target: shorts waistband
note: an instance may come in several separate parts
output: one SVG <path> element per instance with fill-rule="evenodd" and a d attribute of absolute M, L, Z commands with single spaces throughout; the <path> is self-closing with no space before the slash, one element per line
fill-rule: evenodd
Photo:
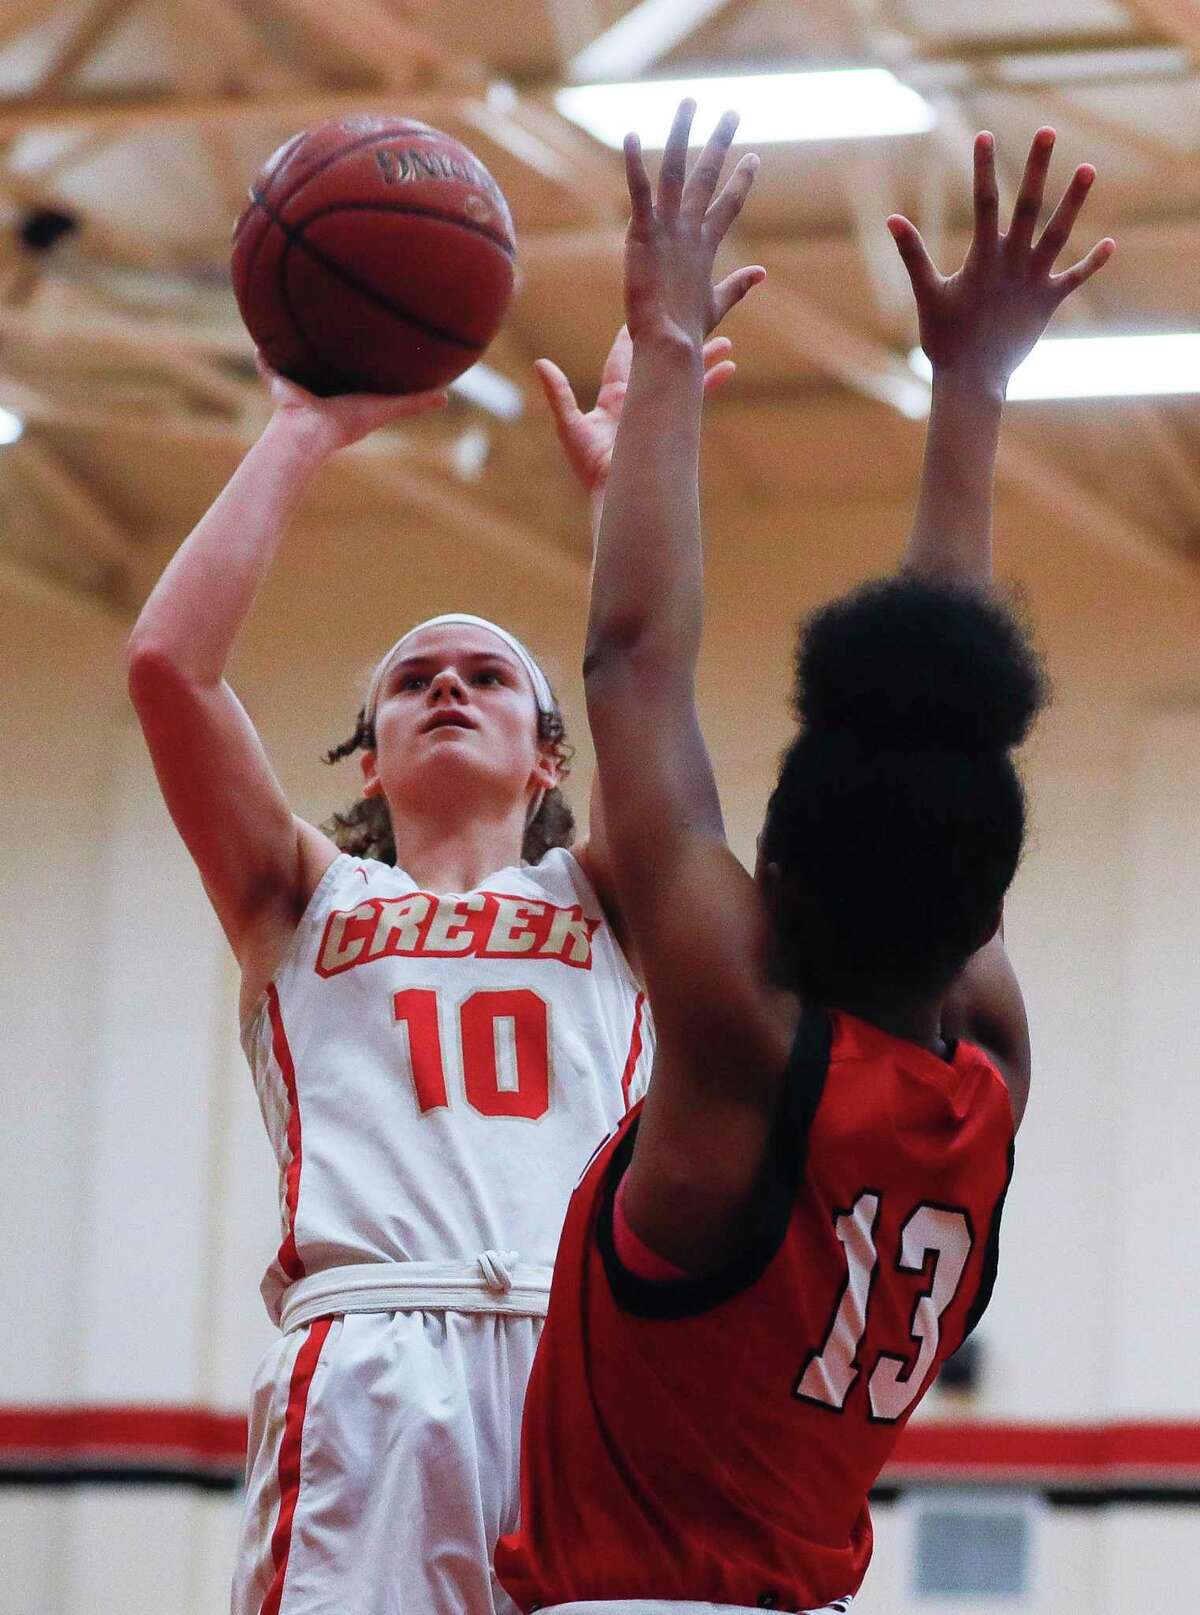
<path fill-rule="evenodd" d="M 545 1318 L 553 1268 L 520 1262 L 517 1252 L 485 1251 L 470 1262 L 435 1262 L 364 1263 L 327 1269 L 295 1282 L 285 1291 L 280 1308 L 280 1328 L 284 1333 L 331 1314 L 384 1311 L 439 1310 Z"/>

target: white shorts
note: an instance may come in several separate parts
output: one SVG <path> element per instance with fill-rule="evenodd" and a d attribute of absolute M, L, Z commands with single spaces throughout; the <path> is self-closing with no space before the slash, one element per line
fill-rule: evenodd
<path fill-rule="evenodd" d="M 493 1576 L 492 1561 L 496 1540 L 517 1527 L 520 1425 L 525 1392 L 542 1321 L 502 1314 L 406 1311 L 352 1313 L 311 1323 L 282 1336 L 261 1362 L 251 1398 L 247 1490 L 232 1600 L 233 1615 L 515 1615 L 515 1606 Z"/>
<path fill-rule="evenodd" d="M 762 1606 L 738 1606 L 698 1601 L 656 1600 L 587 1600 L 542 1607 L 538 1615 L 761 1615 Z M 854 1600 L 848 1595 L 818 1610 L 802 1611 L 798 1615 L 846 1615 Z"/>

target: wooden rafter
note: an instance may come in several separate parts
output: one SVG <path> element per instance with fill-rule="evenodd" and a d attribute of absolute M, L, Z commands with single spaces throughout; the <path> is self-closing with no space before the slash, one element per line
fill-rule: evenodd
<path fill-rule="evenodd" d="M 131 613 L 124 611 L 103 592 L 88 589 L 15 555 L 0 552 L 0 590 L 79 619 L 116 628 L 127 627 Z"/>
<path fill-rule="evenodd" d="M 136 0 L 93 0 L 93 4 L 79 16 L 39 80 L 35 94 L 40 96 L 55 97 L 84 64 L 106 41 L 115 27 L 131 9 Z"/>
<path fill-rule="evenodd" d="M 136 562 L 137 550 L 131 538 L 81 478 L 69 469 L 48 445 L 27 435 L 7 450 L 8 461 L 63 528 L 63 536 L 80 545 L 101 567 L 114 569 L 124 578 Z"/>
<path fill-rule="evenodd" d="M 1179 42 L 1200 54 L 1200 0 L 1125 0 L 1126 7 L 1146 25 Z"/>
<path fill-rule="evenodd" d="M 424 75 L 453 68 L 456 60 L 424 31 L 407 23 L 380 0 L 271 0 L 271 7 L 315 37 L 327 41 L 362 68 L 376 84 L 411 85 Z"/>

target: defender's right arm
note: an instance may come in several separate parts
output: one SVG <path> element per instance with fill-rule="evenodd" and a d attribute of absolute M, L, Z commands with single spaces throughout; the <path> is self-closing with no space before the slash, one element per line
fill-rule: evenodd
<path fill-rule="evenodd" d="M 173 558 L 139 615 L 127 647 L 129 686 L 168 809 L 200 872 L 203 884 L 246 977 L 270 978 L 275 962 L 265 957 L 278 939 L 289 935 L 336 848 L 321 832 L 293 817 L 254 727 L 224 677 L 225 663 L 311 478 L 330 455 L 388 420 L 439 406 L 443 393 L 396 399 L 357 397 L 319 400 L 274 377 L 275 414 L 222 493 Z"/>
<path fill-rule="evenodd" d="M 1078 166 L 1041 234 L 1034 240 L 1055 142 L 1053 129 L 1039 129 L 1030 147 L 1008 230 L 1000 232 L 994 139 L 984 131 L 974 143 L 974 231 L 964 264 L 949 277 L 939 273 L 912 222 L 897 214 L 887 221 L 912 282 L 923 346 L 933 371 L 931 410 L 917 509 L 902 564 L 920 576 L 984 588 L 991 584 L 993 483 L 1003 405 L 1010 377 L 1042 335 L 1057 308 L 1109 260 L 1115 244 L 1106 236 L 1062 274 L 1054 270 L 1089 195 L 1096 171 L 1089 163 Z M 1008 1081 L 1016 1126 L 1021 1122 L 1030 1086 L 1029 1028 L 1020 988 L 999 933 L 966 964 L 942 1011 L 945 1037 L 965 1036 L 988 1051 Z"/>

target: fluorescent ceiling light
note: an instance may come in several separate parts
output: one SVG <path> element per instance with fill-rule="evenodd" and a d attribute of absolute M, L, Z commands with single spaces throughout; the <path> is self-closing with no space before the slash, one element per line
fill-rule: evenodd
<path fill-rule="evenodd" d="M 556 109 L 607 145 L 619 149 L 626 131 L 637 130 L 646 149 L 661 149 L 679 101 L 688 96 L 698 103 L 691 139 L 695 145 L 705 141 L 723 110 L 734 107 L 743 117 L 736 137 L 740 145 L 926 133 L 936 124 L 936 111 L 926 100 L 883 68 L 646 81 L 629 83 L 579 85 L 555 92 Z"/>
<path fill-rule="evenodd" d="M 20 439 L 24 430 L 24 423 L 20 416 L 4 408 L 0 408 L 0 445 L 9 445 Z"/>
<path fill-rule="evenodd" d="M 1014 400 L 1200 393 L 1200 332 L 1042 340 L 1011 377 L 1007 397 Z M 913 371 L 927 379 L 931 374 L 930 363 L 919 347 L 908 356 Z"/>
<path fill-rule="evenodd" d="M 501 419 L 516 419 L 523 413 L 523 395 L 520 389 L 507 378 L 489 366 L 478 362 L 450 384 L 450 390 Z"/>

